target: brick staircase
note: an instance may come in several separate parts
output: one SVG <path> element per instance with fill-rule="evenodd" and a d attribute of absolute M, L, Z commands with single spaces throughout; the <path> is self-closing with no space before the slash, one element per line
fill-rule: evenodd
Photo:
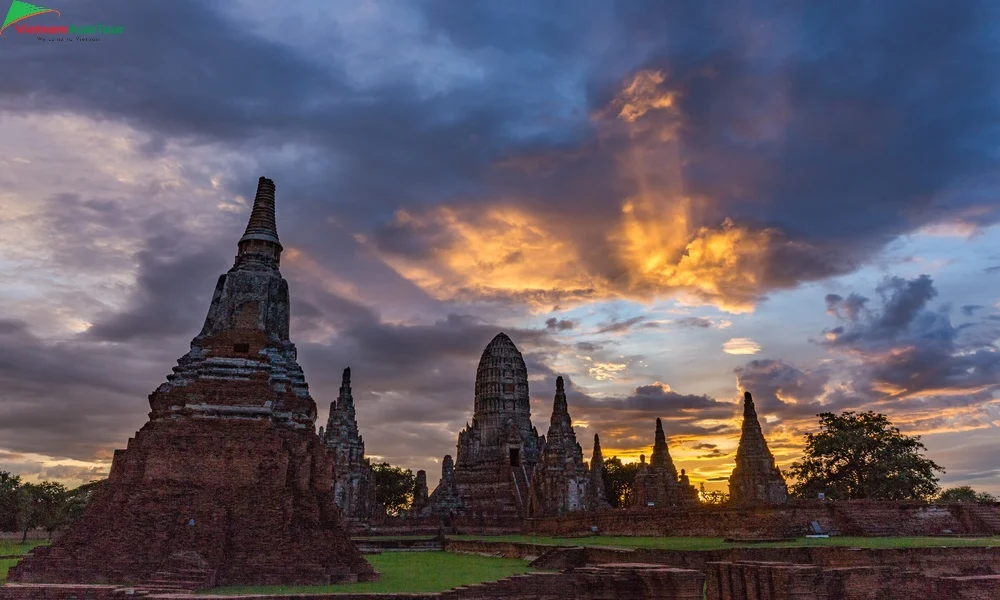
<path fill-rule="evenodd" d="M 982 524 L 985 533 L 996 535 L 1000 534 L 1000 506 L 976 504 L 974 503 L 964 507 L 972 516 Z"/>
<path fill-rule="evenodd" d="M 850 507 L 836 507 L 835 512 L 835 520 L 839 531 L 844 535 L 854 535 L 878 537 L 898 535 L 897 524 L 899 517 L 898 513 L 892 509 L 874 509 L 868 508 L 862 511 L 854 510 Z"/>
<path fill-rule="evenodd" d="M 214 571 L 205 567 L 187 566 L 168 571 L 160 571 L 154 574 L 147 580 L 135 586 L 136 593 L 190 593 L 202 588 L 211 587 L 214 579 Z"/>

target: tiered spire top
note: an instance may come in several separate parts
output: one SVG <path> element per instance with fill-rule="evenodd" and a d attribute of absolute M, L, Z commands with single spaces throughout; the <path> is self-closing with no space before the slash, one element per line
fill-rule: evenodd
<path fill-rule="evenodd" d="M 552 415 L 551 414 L 549 437 L 551 437 L 553 431 L 569 432 L 572 428 L 571 421 L 568 411 L 568 405 L 564 387 L 564 381 L 562 376 L 558 376 L 556 382 L 556 391 L 554 399 Z"/>
<path fill-rule="evenodd" d="M 653 469 L 662 469 L 672 472 L 676 477 L 676 469 L 670 456 L 661 419 L 657 417 L 656 422 L 655 440 L 651 458 L 650 459 L 650 467 Z"/>
<path fill-rule="evenodd" d="M 599 435 L 595 433 L 594 438 L 593 452 L 590 467 L 591 471 L 603 471 L 603 459 L 602 448 L 601 450 Z"/>
<path fill-rule="evenodd" d="M 254 202 L 249 221 L 244 234 L 239 241 L 243 242 L 249 240 L 260 240 L 272 242 L 280 245 L 276 228 L 275 211 L 275 186 L 273 180 L 260 176 Z"/>
<path fill-rule="evenodd" d="M 755 408 L 751 393 L 747 391 L 744 395 L 744 415 L 741 430 L 741 437 L 737 452 L 737 457 L 750 456 L 764 456 L 770 459 L 772 455 L 767 447 Z"/>

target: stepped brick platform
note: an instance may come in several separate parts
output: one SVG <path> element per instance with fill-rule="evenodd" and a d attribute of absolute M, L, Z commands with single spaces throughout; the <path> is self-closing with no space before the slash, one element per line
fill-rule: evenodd
<path fill-rule="evenodd" d="M 564 573 L 533 573 L 509 577 L 497 581 L 463 586 L 442 593 L 340 594 L 296 594 L 228 596 L 194 595 L 174 592 L 160 593 L 148 593 L 135 590 L 134 594 L 127 596 L 122 588 L 90 586 L 63 586 L 59 587 L 30 585 L 0 587 L 0 600 L 69 600 L 74 596 L 79 600 L 124 600 L 138 596 L 149 599 L 194 600 L 211 600 L 224 598 L 230 600 L 485 600 L 489 599 L 564 600 L 568 598 L 583 600 L 701 600 L 705 576 L 696 571 L 645 564 L 621 564 L 608 566 L 588 567 Z"/>
<path fill-rule="evenodd" d="M 149 420 L 123 450 L 116 450 L 107 484 L 95 491 L 81 518 L 49 546 L 35 549 L 8 573 L 10 582 L 152 584 L 175 589 L 187 584 L 321 584 L 377 577 L 348 537 L 333 497 L 333 460 L 314 431 L 316 411 L 289 335 L 289 288 L 278 270 L 281 248 L 275 227 L 273 182 L 261 177 L 247 229 L 239 241 L 235 265 L 218 280 L 204 326 L 164 384 L 149 396 Z"/>

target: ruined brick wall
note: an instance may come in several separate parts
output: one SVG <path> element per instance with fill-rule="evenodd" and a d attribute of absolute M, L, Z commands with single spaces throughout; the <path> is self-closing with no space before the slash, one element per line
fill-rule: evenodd
<path fill-rule="evenodd" d="M 481 600 L 485 598 L 516 598 L 524 600 L 564 600 L 568 598 L 587 600 L 702 600 L 704 575 L 696 571 L 667 568 L 656 565 L 633 564 L 581 568 L 569 573 L 532 573 L 505 578 L 498 581 L 464 586 L 443 593 L 341 594 L 334 595 L 320 594 L 225 596 L 230 600 L 371 600 Z M 115 588 L 110 587 L 95 591 L 95 586 L 44 586 L 29 585 L 0 587 L 0 600 L 105 600 L 128 597 L 114 592 Z M 205 600 L 205 596 L 186 594 L 159 596 L 155 593 L 145 598 L 169 598 L 173 600 Z"/>
<path fill-rule="evenodd" d="M 589 533 L 595 525 L 601 533 L 608 535 L 654 535 L 732 537 L 797 537 L 810 533 L 810 523 L 815 520 L 827 532 L 843 535 L 863 535 L 899 536 L 956 534 L 973 535 L 993 535 L 997 533 L 988 523 L 993 515 L 1000 521 L 1000 507 L 977 506 L 975 515 L 968 506 L 907 503 L 852 501 L 843 502 L 804 501 L 784 505 L 747 507 L 637 508 L 526 519 L 525 532 L 537 535 L 565 535 Z"/>

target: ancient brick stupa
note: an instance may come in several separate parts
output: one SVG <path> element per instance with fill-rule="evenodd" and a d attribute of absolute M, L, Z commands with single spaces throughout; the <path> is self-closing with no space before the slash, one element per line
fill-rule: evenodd
<path fill-rule="evenodd" d="M 524 517 L 527 511 L 529 483 L 545 442 L 531 423 L 527 370 L 522 356 L 510 338 L 500 332 L 485 348 L 478 366 L 475 387 L 474 414 L 472 424 L 459 434 L 455 476 L 456 486 L 466 513 L 495 516 Z"/>
<path fill-rule="evenodd" d="M 365 446 L 358 427 L 351 387 L 351 372 L 349 367 L 344 369 L 341 387 L 337 400 L 332 403 L 326 429 L 320 428 L 320 436 L 335 459 L 334 470 L 334 490 L 336 502 L 346 519 L 364 522 L 372 518 L 376 513 L 376 503 L 374 474 L 369 460 L 365 456 Z"/>
<path fill-rule="evenodd" d="M 531 482 L 529 513 L 534 516 L 553 516 L 575 511 L 587 510 L 590 493 L 590 480 L 587 467 L 584 463 L 582 449 L 577 442 L 570 418 L 563 380 L 561 376 L 556 379 L 556 390 L 550 424 L 541 458 L 535 467 Z"/>
<path fill-rule="evenodd" d="M 447 517 L 463 513 L 464 507 L 456 483 L 454 462 L 450 455 L 445 455 L 442 461 L 442 474 L 437 486 L 430 495 L 420 514 Z"/>
<path fill-rule="evenodd" d="M 599 435 L 595 433 L 592 457 L 589 467 L 590 489 L 587 510 L 593 511 L 610 510 L 611 506 L 607 498 L 604 479 L 604 461 L 600 443 Z"/>
<path fill-rule="evenodd" d="M 741 436 L 736 456 L 736 465 L 729 480 L 731 502 L 735 504 L 766 504 L 783 503 L 787 501 L 787 486 L 765 441 L 755 408 L 751 393 L 744 392 L 744 415 Z"/>
<path fill-rule="evenodd" d="M 116 450 L 107 484 L 95 491 L 82 517 L 49 547 L 40 548 L 10 571 L 10 582 L 142 583 L 172 572 L 200 573 L 204 584 L 316 584 L 376 577 L 345 532 L 342 517 L 332 498 L 333 462 L 314 430 L 317 412 L 289 337 L 289 288 L 279 271 L 280 244 L 275 226 L 274 183 L 261 177 L 247 229 L 239 241 L 235 265 L 218 280 L 204 326 L 164 383 L 149 396 L 149 420 L 122 450 Z"/>
<path fill-rule="evenodd" d="M 661 420 L 657 417 L 653 452 L 648 466 L 643 460 L 634 482 L 630 500 L 630 506 L 658 506 L 688 505 L 697 503 L 697 491 L 688 481 L 686 475 L 679 477 L 669 452 Z"/>

